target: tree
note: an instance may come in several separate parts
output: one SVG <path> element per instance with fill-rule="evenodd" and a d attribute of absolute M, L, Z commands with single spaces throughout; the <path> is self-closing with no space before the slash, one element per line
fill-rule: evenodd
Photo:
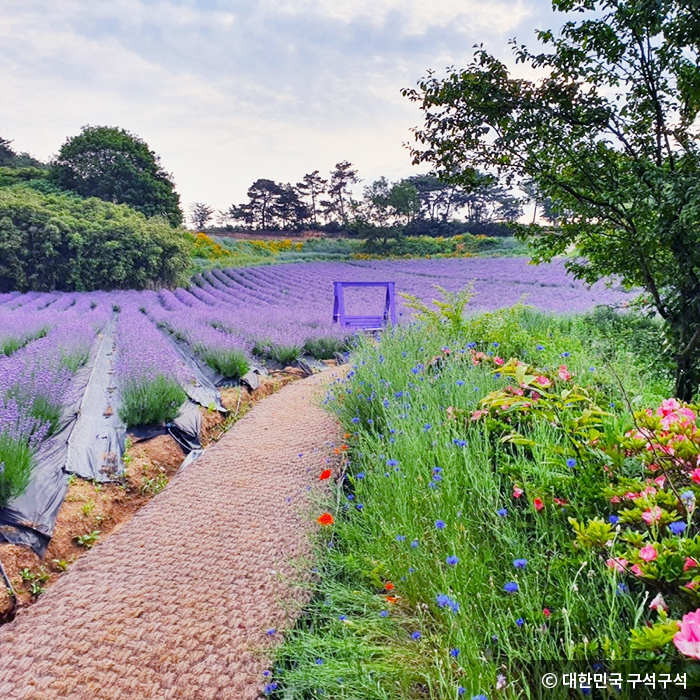
<path fill-rule="evenodd" d="M 150 217 L 162 216 L 173 226 L 181 225 L 183 219 L 179 199 L 169 175 L 162 169 L 159 159 L 143 140 L 121 128 L 101 126 L 96 127 L 86 126 L 79 135 L 69 139 L 62 146 L 57 157 L 51 165 L 51 177 L 59 186 L 77 193 L 84 197 L 97 197 L 106 201 L 126 204 Z"/>
<path fill-rule="evenodd" d="M 308 198 L 310 203 L 309 210 L 309 217 L 314 226 L 318 226 L 318 221 L 317 217 L 319 209 L 320 197 L 326 192 L 326 188 L 328 181 L 320 177 L 318 169 L 311 173 L 304 175 L 301 182 L 296 184 L 296 189 L 301 198 Z"/>
<path fill-rule="evenodd" d="M 325 208 L 325 214 L 328 221 L 334 217 L 344 226 L 348 226 L 353 201 L 350 189 L 350 185 L 358 183 L 357 170 L 353 169 L 352 164 L 347 161 L 342 161 L 336 165 L 334 170 L 331 173 L 330 184 L 328 191 L 330 199 L 321 203 Z"/>
<path fill-rule="evenodd" d="M 537 261 L 547 261 L 576 245 L 578 255 L 567 262 L 568 269 L 577 277 L 591 283 L 603 277 L 617 276 L 629 287 L 644 287 L 665 324 L 668 350 L 676 364 L 676 396 L 689 400 L 697 389 L 700 378 L 700 155 L 696 130 L 700 104 L 700 12 L 691 0 L 553 0 L 554 10 L 590 14 L 579 21 L 568 21 L 557 36 L 551 31 L 537 32 L 544 47 L 538 54 L 514 43 L 515 61 L 538 71 L 540 79 L 513 78 L 504 64 L 480 48 L 471 64 L 464 70 L 451 69 L 443 79 L 430 74 L 414 88 L 403 91 L 423 109 L 425 125 L 415 131 L 418 144 L 413 152 L 415 163 L 432 163 L 445 180 L 460 183 L 459 167 L 464 172 L 479 169 L 505 174 L 509 183 L 530 178 L 544 197 L 550 198 L 560 217 L 554 227 L 531 227 L 520 234 L 531 240 Z"/>
<path fill-rule="evenodd" d="M 232 205 L 227 212 L 230 218 L 243 221 L 250 229 L 269 230 L 274 224 L 274 219 L 276 212 L 276 203 L 283 190 L 280 185 L 269 179 L 257 179 L 247 191 L 248 202 L 240 205 Z"/>
<path fill-rule="evenodd" d="M 207 224 L 212 218 L 215 212 L 213 208 L 206 204 L 198 202 L 194 202 L 190 208 L 190 212 L 191 220 L 195 228 L 199 231 L 205 228 Z"/>
<path fill-rule="evenodd" d="M 38 160 L 26 153 L 16 153 L 11 146 L 11 141 L 0 137 L 0 167 L 19 168 L 45 168 L 45 165 Z"/>

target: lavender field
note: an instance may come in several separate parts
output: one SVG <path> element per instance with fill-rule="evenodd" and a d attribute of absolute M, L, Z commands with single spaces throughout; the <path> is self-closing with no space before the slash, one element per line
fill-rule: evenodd
<path fill-rule="evenodd" d="M 156 403 L 168 403 L 171 414 L 185 397 L 183 387 L 195 379 L 173 340 L 186 344 L 195 356 L 225 377 L 241 377 L 251 359 L 288 363 L 304 353 L 328 358 L 343 345 L 346 333 L 332 323 L 332 281 L 395 281 L 397 290 L 428 301 L 436 296 L 435 284 L 455 292 L 474 280 L 476 295 L 468 310 L 477 312 L 511 305 L 521 300 L 542 310 L 571 313 L 583 311 L 597 304 L 622 304 L 628 296 L 619 289 L 609 289 L 599 283 L 590 289 L 569 277 L 561 263 L 533 267 L 523 259 L 426 259 L 391 261 L 361 261 L 350 263 L 308 263 L 211 271 L 195 278 L 189 289 L 103 293 L 13 293 L 0 295 L 0 434 L 35 443 L 51 432 L 70 378 L 93 352 L 97 337 L 109 324 L 116 323 L 115 373 L 124 403 L 143 403 L 154 391 Z M 380 310 L 382 301 L 375 290 L 352 290 L 346 300 L 351 312 Z M 149 414 L 123 416 L 128 425 L 148 420 Z M 410 314 L 399 302 L 400 322 L 405 322 Z M 165 420 L 169 415 L 150 416 Z"/>

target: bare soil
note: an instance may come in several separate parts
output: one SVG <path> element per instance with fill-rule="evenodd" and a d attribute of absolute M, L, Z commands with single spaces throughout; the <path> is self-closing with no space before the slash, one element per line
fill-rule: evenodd
<path fill-rule="evenodd" d="M 119 483 L 96 484 L 77 478 L 72 478 L 66 498 L 60 510 L 51 542 L 43 559 L 36 555 L 30 548 L 0 542 L 0 560 L 16 592 L 17 606 L 13 606 L 13 600 L 0 579 L 0 624 L 13 619 L 18 609 L 31 605 L 79 558 L 93 546 L 90 542 L 80 545 L 76 538 L 97 532 L 94 542 L 102 541 L 117 530 L 167 485 L 170 479 L 178 470 L 185 457 L 180 445 L 168 434 L 133 444 L 126 450 L 127 476 Z M 234 387 L 221 389 L 222 403 L 229 411 L 228 415 L 202 409 L 202 444 L 205 448 L 218 441 L 227 430 L 259 401 L 300 377 L 298 370 L 289 368 L 270 377 L 263 377 L 257 390 L 253 393 Z"/>

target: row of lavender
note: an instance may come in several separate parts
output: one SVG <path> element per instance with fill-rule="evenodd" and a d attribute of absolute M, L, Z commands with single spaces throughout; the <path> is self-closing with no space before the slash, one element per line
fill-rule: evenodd
<path fill-rule="evenodd" d="M 522 299 L 544 310 L 576 312 L 600 303 L 617 303 L 624 299 L 622 292 L 600 286 L 589 290 L 567 276 L 562 264 L 533 267 L 522 259 L 446 259 L 407 261 L 359 261 L 355 263 L 312 263 L 211 271 L 194 279 L 189 289 L 138 292 L 50 294 L 29 293 L 0 295 L 0 475 L 0 504 L 12 489 L 9 484 L 10 462 L 28 464 L 30 449 L 50 433 L 60 414 L 62 394 L 75 371 L 86 362 L 97 335 L 114 315 L 117 319 L 117 374 L 123 401 L 120 414 L 128 425 L 169 419 L 185 399 L 184 386 L 194 378 L 172 343 L 174 337 L 186 342 L 194 353 L 226 377 L 242 376 L 252 355 L 287 363 L 305 352 L 323 358 L 342 348 L 347 335 L 331 322 L 333 281 L 395 281 L 398 290 L 428 301 L 435 295 L 434 284 L 455 292 L 474 280 L 477 295 L 471 307 L 476 311 L 508 306 Z M 383 290 L 352 290 L 346 301 L 351 313 L 381 308 Z M 28 467 L 22 468 L 18 483 L 25 479 Z"/>

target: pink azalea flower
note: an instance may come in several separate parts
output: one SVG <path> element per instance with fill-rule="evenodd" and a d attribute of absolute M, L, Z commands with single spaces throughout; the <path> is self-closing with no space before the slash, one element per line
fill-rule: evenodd
<path fill-rule="evenodd" d="M 610 569 L 619 573 L 624 573 L 628 565 L 628 561 L 623 558 L 617 559 L 609 558 L 606 563 Z"/>
<path fill-rule="evenodd" d="M 643 576 L 643 572 L 640 567 L 636 564 L 634 564 L 631 568 L 631 570 L 636 576 L 641 577 Z"/>
<path fill-rule="evenodd" d="M 625 494 L 624 498 L 628 500 L 634 500 L 638 498 L 639 498 L 640 494 L 633 492 L 629 492 Z"/>
<path fill-rule="evenodd" d="M 700 467 L 694 470 L 690 475 L 691 480 L 696 484 L 700 484 Z"/>
<path fill-rule="evenodd" d="M 501 358 L 497 356 L 493 358 L 494 363 L 498 366 L 502 366 L 504 364 L 504 360 Z"/>
<path fill-rule="evenodd" d="M 536 391 L 532 391 L 531 394 L 531 399 L 532 397 L 533 401 L 537 401 L 541 398 L 541 394 L 540 394 Z"/>
<path fill-rule="evenodd" d="M 481 417 L 487 413 L 487 411 L 483 410 L 475 410 L 471 415 L 471 420 L 475 421 L 480 419 Z"/>
<path fill-rule="evenodd" d="M 513 498 L 519 499 L 523 494 L 524 492 L 525 491 L 516 485 L 514 485 L 513 492 Z"/>
<path fill-rule="evenodd" d="M 552 382 L 545 376 L 540 375 L 535 377 L 535 381 L 542 387 L 545 388 L 551 386 Z"/>
<path fill-rule="evenodd" d="M 678 650 L 687 657 L 700 660 L 700 609 L 693 612 L 687 613 L 679 624 L 680 628 L 679 632 L 674 636 L 673 641 Z"/>
<path fill-rule="evenodd" d="M 657 410 L 657 416 L 665 416 L 681 408 L 681 404 L 674 398 L 662 400 L 661 406 Z"/>
<path fill-rule="evenodd" d="M 649 544 L 644 547 L 640 549 L 639 554 L 640 558 L 646 562 L 654 561 L 658 556 L 656 549 L 650 544 Z"/>
<path fill-rule="evenodd" d="M 661 593 L 657 593 L 656 597 L 652 601 L 649 606 L 651 610 L 663 610 L 664 612 L 668 612 L 669 608 L 664 599 Z"/>
<path fill-rule="evenodd" d="M 563 381 L 568 381 L 570 380 L 572 375 L 568 372 L 566 365 L 562 365 L 559 367 L 558 374 L 559 378 Z"/>
<path fill-rule="evenodd" d="M 692 558 L 687 556 L 684 565 L 684 572 L 689 570 L 692 568 L 698 567 L 698 563 Z"/>
<path fill-rule="evenodd" d="M 666 477 L 664 475 L 660 475 L 662 476 L 657 477 L 653 480 L 657 485 L 659 488 L 663 489 L 664 487 Z"/>
<path fill-rule="evenodd" d="M 642 514 L 642 518 L 648 525 L 652 525 L 660 520 L 662 513 L 661 509 L 657 506 L 654 506 L 646 511 Z M 651 547 L 649 544 L 647 547 Z"/>

